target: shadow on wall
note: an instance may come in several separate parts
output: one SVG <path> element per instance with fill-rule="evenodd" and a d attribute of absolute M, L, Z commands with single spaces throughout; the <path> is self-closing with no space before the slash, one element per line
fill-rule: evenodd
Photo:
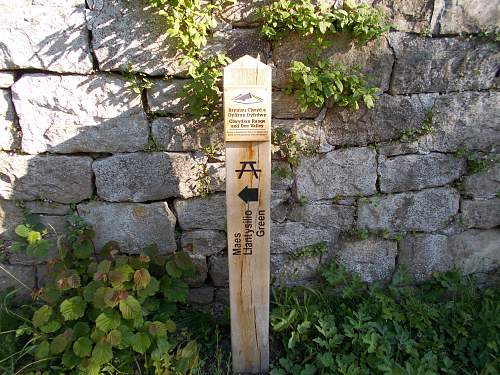
<path fill-rule="evenodd" d="M 23 222 L 23 212 L 14 202 L 26 201 L 26 211 L 41 214 L 44 223 L 62 231 L 70 206 L 74 204 L 79 214 L 95 228 L 97 235 L 96 244 L 98 248 L 111 239 L 127 245 L 129 252 L 137 252 L 149 243 L 157 243 L 162 253 L 174 252 L 177 247 L 175 229 L 177 220 L 173 212 L 173 198 L 188 198 L 198 195 L 197 172 L 200 160 L 190 152 L 144 152 L 150 143 L 151 125 L 146 115 L 141 96 L 132 92 L 123 76 L 112 72 L 141 71 L 153 76 L 182 75 L 184 70 L 179 63 L 180 56 L 171 39 L 166 37 L 163 19 L 151 11 L 148 0 L 87 0 L 86 10 L 82 0 L 54 0 L 43 2 L 23 0 L 16 9 L 0 0 L 0 30 L 2 34 L 0 45 L 0 70 L 24 70 L 10 89 L 16 117 L 22 131 L 22 141 L 0 154 L 0 239 L 10 241 L 15 239 L 14 227 Z M 225 50 L 234 59 L 246 54 L 268 58 L 270 44 L 257 37 L 255 29 L 231 30 L 227 27 L 216 32 L 207 49 L 210 54 Z M 28 285 L 34 285 L 32 259 L 10 254 L 10 267 L 21 267 L 14 272 Z M 38 282 L 47 271 L 37 267 Z M 5 288 L 4 279 L 0 278 L 0 289 Z"/>

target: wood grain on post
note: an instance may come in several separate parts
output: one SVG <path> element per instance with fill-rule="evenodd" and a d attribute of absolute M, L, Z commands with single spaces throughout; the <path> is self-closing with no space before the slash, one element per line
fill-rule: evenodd
<path fill-rule="evenodd" d="M 230 284 L 231 335 L 233 366 L 234 373 L 266 373 L 269 369 L 269 294 L 270 272 L 270 214 L 271 166 L 271 68 L 249 56 L 245 56 L 224 68 L 224 100 L 226 155 L 226 194 L 229 274 Z"/>

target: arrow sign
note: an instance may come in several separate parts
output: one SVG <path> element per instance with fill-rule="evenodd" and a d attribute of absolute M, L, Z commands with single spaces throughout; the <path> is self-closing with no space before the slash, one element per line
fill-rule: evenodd
<path fill-rule="evenodd" d="M 258 200 L 258 195 L 259 191 L 258 188 L 248 188 L 248 186 L 246 186 L 238 195 L 245 203 L 252 202 L 257 202 Z"/>

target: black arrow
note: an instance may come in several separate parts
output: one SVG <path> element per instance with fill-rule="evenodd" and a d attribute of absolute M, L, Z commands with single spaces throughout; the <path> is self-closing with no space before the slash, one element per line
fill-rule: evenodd
<path fill-rule="evenodd" d="M 258 201 L 258 192 L 259 192 L 258 188 L 248 188 L 248 186 L 246 186 L 238 195 L 245 203 Z"/>

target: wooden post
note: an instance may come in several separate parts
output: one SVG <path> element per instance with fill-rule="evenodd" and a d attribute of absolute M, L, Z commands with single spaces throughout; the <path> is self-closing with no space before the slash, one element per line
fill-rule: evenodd
<path fill-rule="evenodd" d="M 271 180 L 271 68 L 249 56 L 244 56 L 228 66 L 224 70 L 224 97 L 226 160 L 226 189 L 228 252 L 230 287 L 231 333 L 233 373 L 266 373 L 269 369 L 269 294 L 270 272 L 270 204 Z"/>

